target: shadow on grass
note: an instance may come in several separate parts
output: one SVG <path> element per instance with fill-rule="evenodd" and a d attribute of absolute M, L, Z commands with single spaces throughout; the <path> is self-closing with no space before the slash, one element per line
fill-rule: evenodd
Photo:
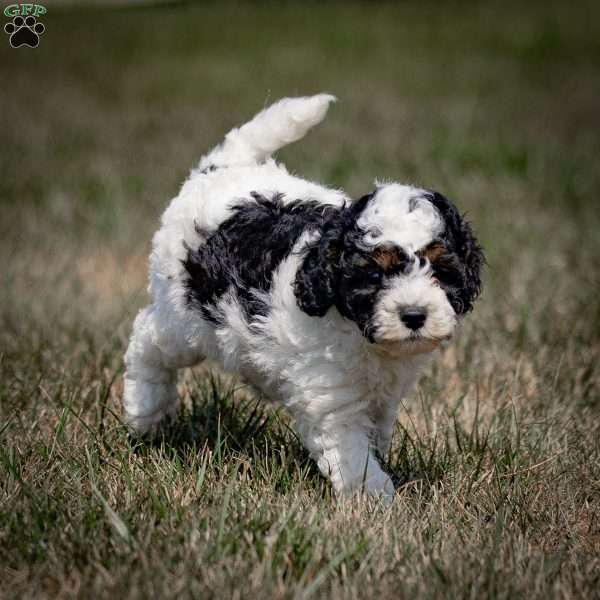
<path fill-rule="evenodd" d="M 260 464 L 285 472 L 288 479 L 299 473 L 310 480 L 319 481 L 323 479 L 317 467 L 280 411 L 270 407 L 261 399 L 249 394 L 238 393 L 244 386 L 238 383 L 226 384 L 216 375 L 211 373 L 208 377 L 196 379 L 191 390 L 189 403 L 180 409 L 176 419 L 164 425 L 159 435 L 154 437 L 130 438 L 134 451 L 142 453 L 158 449 L 184 462 L 191 460 L 193 455 L 206 448 L 210 450 L 216 464 L 240 459 L 252 466 Z"/>

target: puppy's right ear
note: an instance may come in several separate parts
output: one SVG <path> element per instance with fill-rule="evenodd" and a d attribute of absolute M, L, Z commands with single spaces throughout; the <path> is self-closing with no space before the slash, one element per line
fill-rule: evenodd
<path fill-rule="evenodd" d="M 372 192 L 336 213 L 323 228 L 323 233 L 320 239 L 309 247 L 302 264 L 297 273 L 294 284 L 294 291 L 298 304 L 303 311 L 311 316 L 324 316 L 336 300 L 336 293 L 340 275 L 345 236 L 352 228 L 360 214 L 376 192 Z"/>
<path fill-rule="evenodd" d="M 311 316 L 323 317 L 334 303 L 339 273 L 339 262 L 342 248 L 341 227 L 333 225 L 326 229 L 320 239 L 310 246 L 299 269 L 296 274 L 294 285 L 294 293 L 301 310 Z"/>

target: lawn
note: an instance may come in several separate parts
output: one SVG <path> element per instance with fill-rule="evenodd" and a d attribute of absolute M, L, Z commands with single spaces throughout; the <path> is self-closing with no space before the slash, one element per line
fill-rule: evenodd
<path fill-rule="evenodd" d="M 7 35 L 0 44 L 0 275 L 0 596 L 4 598 L 442 598 L 591 598 L 600 588 L 600 12 L 598 2 L 423 3 L 218 3 L 89 7 L 47 2 L 46 29 L 36 49 L 9 47 Z M 368 502 L 338 503 L 297 440 L 284 413 L 263 408 L 243 385 L 209 364 L 183 373 L 178 387 L 184 405 L 177 421 L 156 443 L 130 442 L 120 418 L 124 351 L 135 313 L 146 301 L 146 258 L 161 213 L 201 154 L 264 105 L 280 96 L 331 91 L 340 98 L 318 130 L 280 154 L 292 170 L 361 195 L 376 177 L 420 183 L 450 195 L 473 223 L 487 254 L 483 296 L 457 336 L 422 379 L 414 396 L 404 399 L 388 467 L 398 482 L 398 494 L 389 510 Z"/>

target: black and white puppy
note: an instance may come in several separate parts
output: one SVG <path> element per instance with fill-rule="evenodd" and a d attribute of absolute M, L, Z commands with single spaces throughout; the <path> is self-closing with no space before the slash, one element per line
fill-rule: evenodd
<path fill-rule="evenodd" d="M 334 97 L 324 94 L 311 97 L 283 99 L 257 115 L 253 120 L 228 134 L 222 144 L 203 158 L 163 215 L 161 227 L 155 235 L 150 260 L 151 304 L 138 313 L 126 357 L 124 404 L 126 421 L 140 433 L 155 430 L 164 416 L 175 414 L 177 370 L 208 357 L 219 362 L 227 371 L 237 373 L 273 401 L 283 404 L 293 416 L 298 435 L 339 494 L 362 489 L 389 502 L 395 488 L 376 458 L 388 451 L 399 402 L 410 390 L 434 349 L 451 337 L 460 318 L 470 310 L 480 291 L 481 249 L 469 225 L 445 196 L 428 190 L 395 183 L 377 185 L 375 190 L 353 203 L 344 193 L 294 176 L 270 157 L 276 150 L 300 138 L 324 117 Z"/>

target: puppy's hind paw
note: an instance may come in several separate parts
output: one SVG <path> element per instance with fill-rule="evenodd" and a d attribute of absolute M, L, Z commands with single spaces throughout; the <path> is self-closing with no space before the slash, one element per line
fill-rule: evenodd
<path fill-rule="evenodd" d="M 174 419 L 177 408 L 177 393 L 173 382 L 163 383 L 156 383 L 143 380 L 138 380 L 126 377 L 123 401 L 124 419 L 131 431 L 139 435 L 155 436 L 162 428 L 164 419 L 169 418 Z"/>
<path fill-rule="evenodd" d="M 173 410 L 166 413 L 161 411 L 152 415 L 144 416 L 134 416 L 126 413 L 125 420 L 128 426 L 130 436 L 134 439 L 151 440 L 157 437 L 174 423 L 176 416 L 176 410 L 174 407 Z"/>

